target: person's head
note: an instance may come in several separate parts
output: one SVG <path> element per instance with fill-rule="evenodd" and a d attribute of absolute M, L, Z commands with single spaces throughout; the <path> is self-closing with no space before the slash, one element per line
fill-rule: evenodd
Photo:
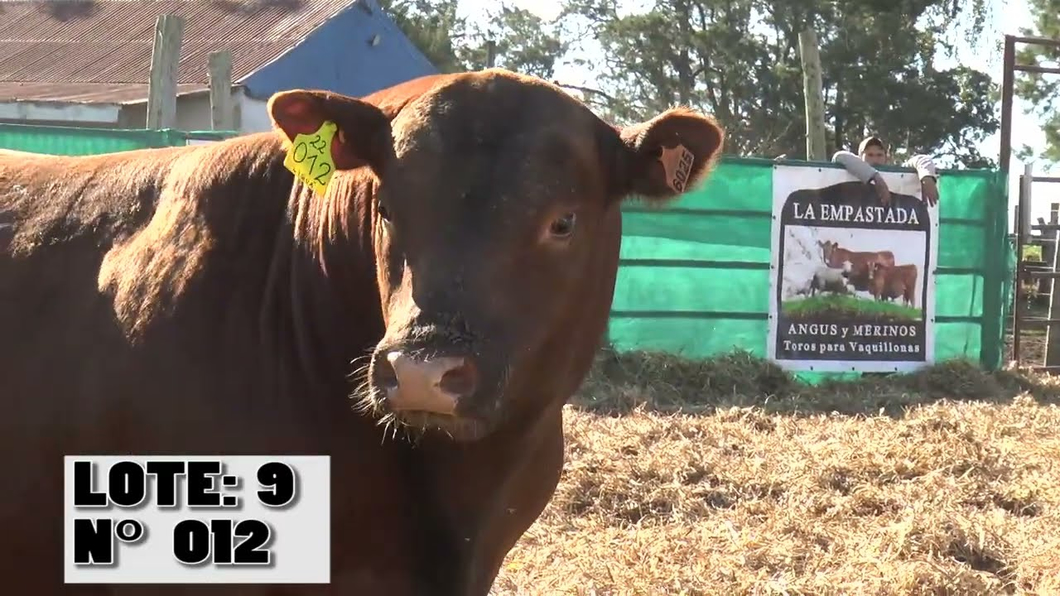
<path fill-rule="evenodd" d="M 888 160 L 888 156 L 886 148 L 883 142 L 879 137 L 871 136 L 864 139 L 859 146 L 859 155 L 865 162 L 873 166 L 887 165 Z"/>

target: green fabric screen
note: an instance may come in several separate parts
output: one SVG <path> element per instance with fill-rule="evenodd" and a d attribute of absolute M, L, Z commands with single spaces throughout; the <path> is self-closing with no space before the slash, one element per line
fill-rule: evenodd
<path fill-rule="evenodd" d="M 621 259 L 608 333 L 611 344 L 619 351 L 643 349 L 670 352 L 698 359 L 740 348 L 765 358 L 766 352 L 771 239 L 773 160 L 724 158 L 706 183 L 682 196 L 672 207 L 661 210 L 633 202 L 624 207 Z M 998 172 L 957 170 L 940 173 L 940 219 L 936 297 L 936 361 L 966 356 L 993 370 L 1002 363 L 1004 316 L 1010 311 L 1011 279 L 1016 256 L 1006 233 L 1006 193 Z M 805 167 L 840 167 L 831 163 L 780 162 Z M 810 380 L 822 373 L 799 375 Z M 912 171 L 899 168 L 882 168 L 893 171 Z"/>
<path fill-rule="evenodd" d="M 0 123 L 0 148 L 39 153 L 62 155 L 89 155 L 156 147 L 185 145 L 189 139 L 200 140 L 219 140 L 234 134 L 226 131 L 187 132 L 171 129 L 156 130 L 136 129 L 107 129 L 7 124 Z"/>
<path fill-rule="evenodd" d="M 673 206 L 660 210 L 629 202 L 624 208 L 621 260 L 608 333 L 611 344 L 620 351 L 640 349 L 661 350 L 699 359 L 740 348 L 762 357 L 766 354 L 769 277 L 773 160 L 725 157 L 705 184 L 683 195 Z M 1015 251 L 1006 233 L 1006 187 L 1001 175 L 993 171 L 945 171 L 940 178 L 940 222 L 936 300 L 936 358 L 970 357 L 991 370 L 1001 366 L 1004 320 L 1010 312 Z M 188 140 L 221 140 L 232 132 L 189 132 L 174 130 L 121 130 L 0 124 L 0 148 L 64 155 L 82 155 L 186 144 Z M 779 162 L 808 167 L 839 167 L 831 163 Z"/>

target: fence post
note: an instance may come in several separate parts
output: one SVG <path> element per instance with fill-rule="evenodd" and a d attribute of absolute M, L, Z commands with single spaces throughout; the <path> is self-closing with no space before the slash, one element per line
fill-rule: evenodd
<path fill-rule="evenodd" d="M 208 58 L 210 102 L 211 106 L 211 124 L 212 130 L 230 130 L 235 128 L 232 122 L 232 95 L 231 91 L 232 85 L 231 79 L 232 71 L 232 56 L 230 51 L 218 51 L 210 54 Z"/>
<path fill-rule="evenodd" d="M 1033 165 L 1029 163 L 1025 165 L 1023 177 L 1024 183 L 1020 185 L 1020 193 L 1018 205 L 1023 206 L 1018 208 L 1018 214 L 1021 219 L 1017 229 L 1022 230 L 1023 241 L 1026 242 L 1030 240 L 1031 232 L 1031 188 L 1033 180 Z M 1018 256 L 1022 259 L 1022 254 Z"/>
<path fill-rule="evenodd" d="M 177 80 L 184 22 L 178 15 L 164 14 L 157 17 L 151 62 L 146 124 L 147 129 L 174 128 L 176 121 L 176 108 Z"/>

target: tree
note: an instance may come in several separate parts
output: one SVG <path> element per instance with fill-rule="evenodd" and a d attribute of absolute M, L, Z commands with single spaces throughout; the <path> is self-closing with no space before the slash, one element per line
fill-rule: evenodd
<path fill-rule="evenodd" d="M 381 0 L 381 6 L 413 44 L 417 46 L 441 72 L 459 72 L 487 67 L 488 43 L 493 40 L 495 47 L 495 65 L 515 71 L 547 78 L 552 76 L 556 61 L 566 50 L 566 45 L 560 39 L 551 24 L 547 24 L 531 12 L 502 3 L 496 11 L 490 12 L 485 26 L 477 26 L 458 16 L 458 0 Z"/>
<path fill-rule="evenodd" d="M 441 72 L 457 72 L 465 70 L 465 64 L 458 56 L 454 41 L 458 42 L 464 36 L 467 25 L 465 20 L 457 15 L 458 0 L 380 0 L 380 6 L 404 34 L 426 57 Z"/>
<path fill-rule="evenodd" d="M 497 11 L 490 14 L 486 27 L 477 29 L 470 37 L 471 43 L 465 46 L 459 53 L 470 70 L 487 67 L 487 43 L 492 40 L 495 44 L 495 66 L 548 79 L 553 76 L 556 62 L 567 50 L 567 44 L 561 40 L 554 24 L 547 24 L 538 16 L 526 10 L 502 4 Z"/>
<path fill-rule="evenodd" d="M 855 146 L 863 134 L 878 134 L 888 140 L 897 155 L 924 151 L 937 156 L 943 165 L 989 166 L 974 146 L 998 127 L 991 95 L 995 86 L 986 74 L 964 67 L 942 70 L 935 67 L 936 48 L 951 49 L 958 22 L 971 32 L 988 17 L 986 0 L 846 0 L 840 3 L 827 0 L 653 0 L 646 11 L 626 15 L 618 0 L 567 0 L 564 15 L 574 29 L 585 28 L 600 46 L 600 90 L 587 93 L 585 99 L 621 123 L 643 118 L 679 103 L 712 113 L 727 130 L 727 152 L 747 155 L 805 157 L 801 71 L 797 36 L 805 27 L 814 27 L 820 40 L 830 142 L 834 148 Z"/>
<path fill-rule="evenodd" d="M 1046 139 L 1046 148 L 1039 157 L 1050 162 L 1060 162 L 1060 75 L 1035 73 L 1016 73 L 1015 90 L 1017 95 L 1027 99 L 1033 107 L 1034 114 L 1041 119 L 1043 129 Z M 1060 0 L 1028 0 L 1034 19 L 1034 28 L 1021 30 L 1022 35 L 1031 35 L 1060 40 Z M 1049 65 L 1056 66 L 1060 59 L 1060 48 L 1032 45 L 1027 45 L 1019 49 L 1017 63 L 1031 65 Z M 1032 157 L 1029 147 L 1018 153 L 1024 159 Z"/>

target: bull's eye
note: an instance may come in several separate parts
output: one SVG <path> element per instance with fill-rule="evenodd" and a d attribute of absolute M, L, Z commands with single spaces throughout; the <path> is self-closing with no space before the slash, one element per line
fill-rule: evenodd
<path fill-rule="evenodd" d="M 556 239 L 567 239 L 574 233 L 576 221 L 576 213 L 567 213 L 562 216 L 557 218 L 550 223 L 549 230 L 550 236 Z"/>

